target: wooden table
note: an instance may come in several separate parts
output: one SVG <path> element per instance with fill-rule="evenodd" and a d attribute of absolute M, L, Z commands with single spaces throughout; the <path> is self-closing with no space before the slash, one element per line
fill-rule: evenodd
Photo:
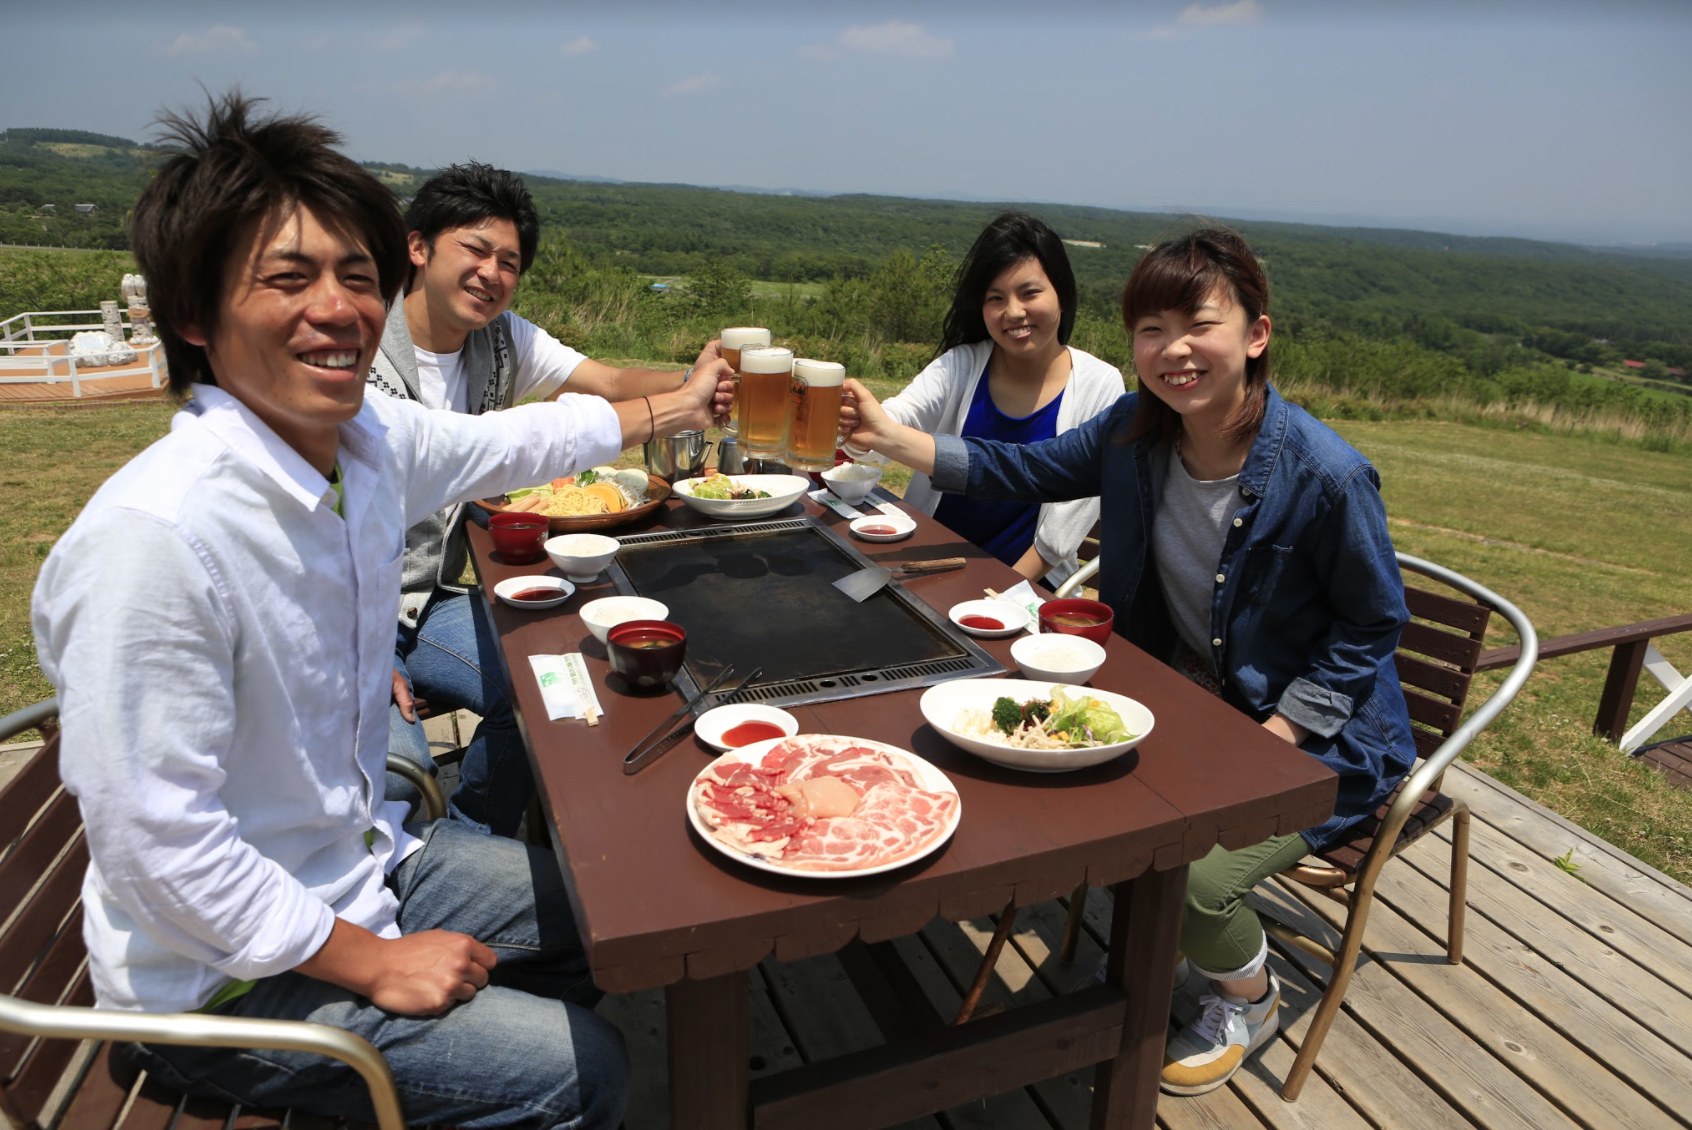
<path fill-rule="evenodd" d="M 959 790 L 964 818 L 948 846 L 926 859 L 888 874 L 850 880 L 788 879 L 741 866 L 699 843 L 684 814 L 687 789 L 711 752 L 692 738 L 634 777 L 622 774 L 622 755 L 680 700 L 675 696 L 631 698 L 610 690 L 607 654 L 575 614 L 583 603 L 614 590 L 604 577 L 549 613 L 491 608 L 512 679 L 516 707 L 595 980 L 608 993 L 666 987 L 672 1123 L 690 1130 L 755 1127 L 857 1130 L 896 1122 L 1096 1064 L 1093 1127 L 1152 1126 L 1187 865 L 1219 843 L 1234 849 L 1319 823 L 1333 810 L 1337 779 L 1327 770 L 1117 636 L 1092 684 L 1136 697 L 1154 709 L 1156 728 L 1138 748 L 1119 760 L 1074 774 L 1039 775 L 998 768 L 957 749 L 925 726 L 912 691 L 793 708 L 804 730 L 874 739 L 914 751 L 947 773 Z M 786 960 L 837 952 L 861 973 L 874 964 L 868 944 L 915 933 L 934 916 L 960 921 L 1067 894 L 1083 879 L 1115 891 L 1107 983 L 954 1027 L 902 1023 L 869 999 L 890 1038 L 886 1045 L 749 1083 L 749 970 L 767 957 Z M 1011 570 L 919 514 L 916 535 L 899 544 L 856 543 L 874 560 L 961 555 L 972 558 L 964 570 L 900 582 L 939 610 L 1015 582 Z M 601 725 L 548 720 L 527 655 L 583 652 L 605 711 Z M 469 540 L 485 594 L 504 577 L 543 570 L 499 562 L 484 531 L 472 526 Z M 709 522 L 674 504 L 629 533 Z M 783 516 L 806 512 L 844 533 L 845 520 L 805 499 Z M 1010 668 L 1009 640 L 981 642 Z"/>

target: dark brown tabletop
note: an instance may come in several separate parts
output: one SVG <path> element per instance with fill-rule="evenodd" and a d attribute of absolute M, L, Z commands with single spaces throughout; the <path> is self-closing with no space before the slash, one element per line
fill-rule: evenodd
<path fill-rule="evenodd" d="M 701 843 L 684 813 L 689 784 L 716 753 L 692 737 L 634 777 L 622 773 L 622 756 L 681 700 L 675 693 L 638 697 L 612 689 L 607 652 L 578 619 L 582 604 L 616 590 L 603 575 L 556 610 L 531 612 L 491 605 L 538 783 L 596 983 L 611 992 L 671 986 L 673 1096 L 680 1055 L 741 1076 L 690 1101 L 721 1103 L 722 1125 L 745 1125 L 744 1056 L 736 1070 L 728 1053 L 677 1048 L 678 990 L 747 970 L 766 957 L 789 960 L 913 933 L 937 915 L 958 921 L 1069 893 L 1079 882 L 1117 886 L 1119 917 L 1135 902 L 1143 917 L 1112 931 L 1123 949 L 1167 964 L 1144 977 L 1119 953 L 1104 1010 L 1116 1016 L 1100 1067 L 1097 1125 L 1150 1124 L 1159 1054 L 1185 867 L 1218 843 L 1234 848 L 1317 824 L 1332 811 L 1336 782 L 1330 771 L 1115 635 L 1092 685 L 1132 696 L 1153 709 L 1156 728 L 1136 749 L 1114 762 L 1069 774 L 1034 774 L 996 767 L 950 745 L 923 722 L 913 690 L 791 708 L 803 730 L 873 739 L 911 750 L 947 773 L 962 797 L 962 821 L 948 845 L 919 862 L 882 875 L 848 879 L 787 878 L 744 867 Z M 897 582 L 939 610 L 1017 582 L 1009 568 L 919 514 L 917 532 L 903 543 L 853 543 L 874 561 L 965 555 L 965 569 Z M 577 720 L 548 721 L 528 655 L 583 652 L 605 715 L 597 727 Z M 493 554 L 485 531 L 471 526 L 471 547 L 485 595 L 504 577 L 549 570 L 543 565 L 511 566 Z M 709 520 L 674 502 L 641 525 L 612 534 L 709 524 Z M 781 516 L 808 514 L 845 535 L 846 520 L 805 498 Z M 976 641 L 1014 672 L 1007 639 Z M 774 1101 L 759 1126 L 787 1125 Z M 700 1111 L 691 1108 L 686 1125 L 716 1125 Z M 1127 993 L 1133 1037 L 1121 1024 L 1123 996 Z M 941 1070 L 945 1056 L 930 1047 L 924 1053 Z"/>

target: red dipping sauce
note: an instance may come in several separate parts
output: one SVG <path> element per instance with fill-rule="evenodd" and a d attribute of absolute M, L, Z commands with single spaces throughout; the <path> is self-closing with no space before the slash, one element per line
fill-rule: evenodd
<path fill-rule="evenodd" d="M 518 601 L 545 601 L 557 598 L 562 592 L 560 588 L 537 587 L 529 589 L 522 590 L 512 595 L 511 599 Z"/>
<path fill-rule="evenodd" d="M 754 719 L 739 724 L 726 730 L 722 736 L 723 743 L 731 747 L 738 747 L 766 740 L 786 736 L 783 728 L 773 723 Z"/>
<path fill-rule="evenodd" d="M 859 528 L 858 532 L 863 535 L 872 536 L 892 536 L 898 532 L 894 526 L 888 525 L 867 525 Z"/>
<path fill-rule="evenodd" d="M 984 615 L 967 615 L 959 618 L 959 622 L 962 626 L 979 630 L 1002 631 L 1006 627 L 1003 622 Z"/>

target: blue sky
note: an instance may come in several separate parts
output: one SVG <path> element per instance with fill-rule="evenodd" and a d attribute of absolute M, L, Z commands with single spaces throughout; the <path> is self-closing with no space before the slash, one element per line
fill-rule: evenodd
<path fill-rule="evenodd" d="M 9 14 L 0 89 L 0 125 L 76 127 L 143 139 L 159 106 L 187 107 L 236 82 L 282 109 L 314 111 L 343 133 L 354 157 L 430 166 L 473 157 L 509 167 L 631 180 L 1098 205 L 1598 242 L 1692 242 L 1692 1 L 1440 0 L 1203 0 L 1197 3 L 956 0 L 814 4 L 735 0 L 417 4 L 226 1 L 217 5 L 91 1 Z"/>

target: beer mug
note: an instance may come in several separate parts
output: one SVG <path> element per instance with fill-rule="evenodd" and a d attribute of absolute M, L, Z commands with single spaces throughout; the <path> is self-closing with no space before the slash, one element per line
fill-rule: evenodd
<path fill-rule="evenodd" d="M 793 372 L 786 463 L 795 470 L 803 472 L 829 470 L 834 464 L 845 370 L 841 363 L 798 358 L 793 363 Z"/>
<path fill-rule="evenodd" d="M 781 460 L 785 454 L 790 395 L 794 364 L 792 351 L 784 347 L 747 347 L 741 350 L 736 409 L 739 436 L 746 459 Z"/>
<path fill-rule="evenodd" d="M 720 336 L 722 356 L 736 372 L 735 380 L 738 385 L 742 350 L 748 347 L 768 347 L 772 339 L 769 329 L 760 327 L 730 327 L 722 330 Z M 738 399 L 737 395 L 735 418 L 727 427 L 727 431 L 738 432 Z"/>

